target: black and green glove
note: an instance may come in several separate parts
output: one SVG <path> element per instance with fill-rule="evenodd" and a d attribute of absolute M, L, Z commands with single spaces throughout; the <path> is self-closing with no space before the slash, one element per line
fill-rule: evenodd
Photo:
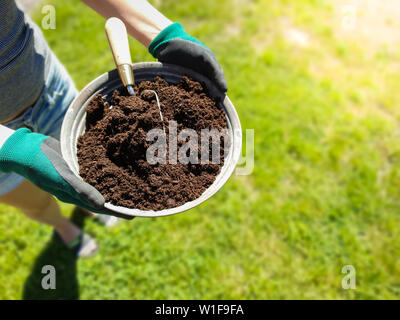
<path fill-rule="evenodd" d="M 178 65 L 192 69 L 204 75 L 214 82 L 220 90 L 224 93 L 227 91 L 227 83 L 222 69 L 212 51 L 197 39 L 186 33 L 180 23 L 175 22 L 167 27 L 158 34 L 150 44 L 148 49 L 151 54 L 161 62 L 169 63 Z"/>
<path fill-rule="evenodd" d="M 104 208 L 105 199 L 95 188 L 75 176 L 61 156 L 59 143 L 56 139 L 40 134 L 31 132 L 28 128 L 22 128 L 15 131 L 5 142 L 0 150 L 0 171 L 7 172 L 15 172 L 29 180 L 40 188 L 54 195 L 61 201 L 74 204 L 78 206 L 94 212 L 102 213 L 102 208 Z"/>

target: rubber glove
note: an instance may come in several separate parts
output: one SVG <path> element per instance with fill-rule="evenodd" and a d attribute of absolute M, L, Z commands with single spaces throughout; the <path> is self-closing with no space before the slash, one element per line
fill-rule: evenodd
<path fill-rule="evenodd" d="M 220 90 L 224 93 L 227 91 L 227 83 L 222 69 L 212 51 L 197 39 L 186 33 L 180 23 L 175 22 L 164 29 L 156 36 L 150 44 L 148 49 L 151 54 L 161 62 L 169 63 L 178 65 L 192 69 L 204 75 L 214 82 Z"/>
<path fill-rule="evenodd" d="M 6 172 L 15 172 L 29 180 L 40 188 L 54 195 L 61 201 L 74 204 L 78 206 L 94 212 L 101 213 L 105 203 L 105 199 L 96 189 L 79 178 L 71 171 L 61 155 L 59 142 L 55 139 L 44 135 L 32 132 L 26 128 L 22 128 L 15 131 L 4 143 L 0 150 L 0 170 Z"/>

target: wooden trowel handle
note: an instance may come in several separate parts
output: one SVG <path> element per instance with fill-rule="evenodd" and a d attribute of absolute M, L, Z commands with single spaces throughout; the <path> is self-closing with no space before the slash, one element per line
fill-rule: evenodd
<path fill-rule="evenodd" d="M 108 19 L 105 25 L 105 29 L 108 40 L 114 59 L 116 65 L 120 75 L 122 81 L 125 86 L 134 84 L 134 81 L 132 69 L 132 62 L 131 58 L 129 45 L 126 28 L 123 22 L 119 18 L 113 17 Z"/>

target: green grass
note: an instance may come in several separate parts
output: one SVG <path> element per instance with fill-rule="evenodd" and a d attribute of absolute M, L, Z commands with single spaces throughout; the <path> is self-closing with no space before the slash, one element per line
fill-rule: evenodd
<path fill-rule="evenodd" d="M 251 176 L 235 176 L 210 200 L 190 212 L 165 218 L 125 221 L 109 231 L 89 219 L 85 220 L 85 230 L 99 241 L 100 251 L 94 258 L 75 262 L 64 249 L 51 241 L 51 228 L 29 221 L 18 210 L 2 205 L 0 209 L 0 298 L 16 299 L 22 298 L 141 299 L 371 299 L 394 299 L 400 297 L 400 213 L 400 147 L 398 136 L 400 113 L 398 109 L 400 80 L 395 68 L 400 52 L 389 52 L 384 48 L 372 48 L 338 37 L 335 31 L 334 10 L 329 1 L 298 1 L 188 0 L 180 2 L 164 0 L 158 8 L 173 20 L 182 22 L 186 29 L 213 49 L 225 71 L 229 86 L 229 95 L 236 107 L 244 129 L 255 129 L 255 168 Z M 80 88 L 101 73 L 114 67 L 104 32 L 104 20 L 78 1 L 46 1 L 56 6 L 58 29 L 45 31 L 45 36 Z M 284 18 L 311 36 L 311 45 L 303 48 L 288 42 L 281 31 Z M 52 263 L 57 269 L 57 290 L 51 292 L 40 290 L 41 266 Z M 341 289 L 342 266 L 352 264 L 357 272 L 357 290 Z M 131 40 L 134 61 L 154 60 L 137 41 Z M 70 216 L 73 206 L 63 204 L 63 212 Z"/>

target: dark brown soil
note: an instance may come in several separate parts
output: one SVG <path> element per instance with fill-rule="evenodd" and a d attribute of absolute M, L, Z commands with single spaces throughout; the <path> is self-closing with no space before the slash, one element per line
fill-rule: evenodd
<path fill-rule="evenodd" d="M 78 159 L 81 177 L 101 192 L 107 202 L 124 207 L 146 210 L 158 210 L 175 207 L 197 198 L 213 183 L 223 164 L 224 154 L 230 146 L 226 135 L 219 140 L 220 146 L 219 163 L 199 164 L 170 163 L 167 155 L 167 164 L 150 164 L 146 159 L 146 150 L 155 142 L 146 140 L 146 135 L 150 129 L 158 128 L 166 131 L 167 145 L 169 141 L 169 120 L 176 121 L 178 135 L 184 128 L 193 129 L 198 133 L 198 159 L 200 159 L 201 129 L 215 129 L 222 131 L 227 128 L 225 113 L 217 107 L 217 102 L 209 97 L 201 84 L 184 76 L 178 85 L 170 85 L 159 76 L 152 81 L 144 81 L 134 87 L 137 96 L 130 96 L 125 92 L 115 91 L 109 102 L 104 101 L 99 93 L 87 106 L 86 133 L 78 139 Z M 162 123 L 154 94 L 146 89 L 156 90 L 159 98 L 164 121 Z M 178 142 L 178 149 L 186 142 Z M 222 143 L 225 137 L 227 145 Z"/>

